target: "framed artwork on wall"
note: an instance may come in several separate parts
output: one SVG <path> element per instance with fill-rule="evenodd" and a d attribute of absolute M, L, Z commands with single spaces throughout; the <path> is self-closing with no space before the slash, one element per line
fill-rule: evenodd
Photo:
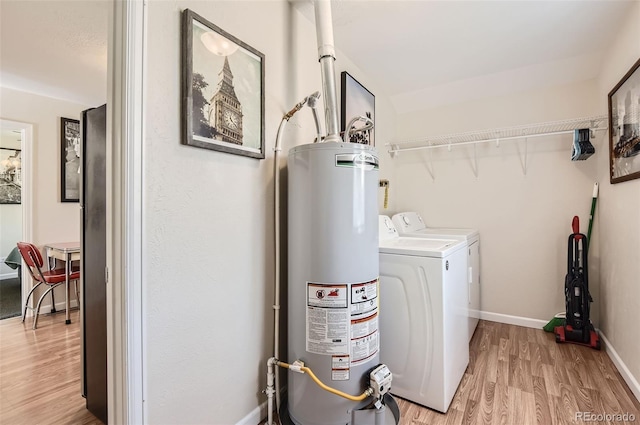
<path fill-rule="evenodd" d="M 610 164 L 610 182 L 613 184 L 639 178 L 640 174 L 640 58 L 608 95 Z"/>
<path fill-rule="evenodd" d="M 344 132 L 345 128 L 352 119 L 357 116 L 364 116 L 372 119 L 375 124 L 375 96 L 347 72 L 343 71 L 341 74 L 341 131 Z M 355 143 L 368 144 L 375 147 L 375 126 L 372 129 L 355 133 L 350 137 L 350 142 Z"/>
<path fill-rule="evenodd" d="M 65 118 L 61 118 L 61 133 L 60 137 L 61 149 L 61 202 L 79 202 L 80 182 L 80 124 L 79 120 Z"/>
<path fill-rule="evenodd" d="M 21 185 L 22 181 L 21 174 L 22 169 L 21 156 L 21 149 L 0 148 L 0 204 L 21 204 Z"/>
<path fill-rule="evenodd" d="M 265 56 L 257 50 L 187 8 L 183 13 L 182 44 L 182 144 L 260 159 L 264 159 L 264 71 Z"/>

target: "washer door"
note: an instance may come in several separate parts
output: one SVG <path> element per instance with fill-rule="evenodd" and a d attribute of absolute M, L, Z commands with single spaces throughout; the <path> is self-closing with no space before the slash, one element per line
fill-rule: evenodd
<path fill-rule="evenodd" d="M 441 281 L 440 259 L 388 254 L 380 254 L 380 308 L 379 312 L 380 334 L 380 360 L 389 367 L 393 374 L 392 393 L 417 403 L 431 407 L 429 400 L 434 401 L 433 397 L 442 399 L 442 297 L 441 284 L 432 285 L 430 280 Z M 441 365 L 434 368 L 434 363 Z"/>

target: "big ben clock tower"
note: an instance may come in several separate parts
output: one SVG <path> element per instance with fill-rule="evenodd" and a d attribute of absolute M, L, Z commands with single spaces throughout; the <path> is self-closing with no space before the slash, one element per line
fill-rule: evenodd
<path fill-rule="evenodd" d="M 223 141 L 239 145 L 243 144 L 242 120 L 243 116 L 242 111 L 242 106 L 235 93 L 233 82 L 233 76 L 226 56 L 223 67 L 219 74 L 220 77 L 217 89 L 210 102 L 209 124 L 217 130 Z"/>

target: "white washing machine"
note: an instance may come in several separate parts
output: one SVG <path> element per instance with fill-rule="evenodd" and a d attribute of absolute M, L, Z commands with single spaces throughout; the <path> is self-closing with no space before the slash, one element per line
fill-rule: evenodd
<path fill-rule="evenodd" d="M 467 284 L 466 271 L 466 243 L 462 240 L 432 239 L 400 237 L 390 218 L 386 216 L 379 216 L 380 306 L 380 360 L 388 366 L 393 374 L 392 393 L 398 396 L 441 412 L 446 412 L 462 378 L 469 361 Z"/>
<path fill-rule="evenodd" d="M 480 315 L 480 243 L 479 232 L 475 229 L 429 228 L 427 227 L 419 214 L 415 212 L 405 212 L 394 215 L 392 219 L 394 225 L 401 236 L 406 237 L 437 238 L 452 239 L 450 238 L 461 239 L 467 242 L 468 246 L 468 289 L 469 311 L 469 340 L 471 340 L 479 321 Z"/>

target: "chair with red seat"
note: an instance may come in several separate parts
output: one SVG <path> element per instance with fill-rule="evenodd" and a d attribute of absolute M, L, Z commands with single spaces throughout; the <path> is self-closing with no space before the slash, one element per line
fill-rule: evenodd
<path fill-rule="evenodd" d="M 41 253 L 33 244 L 24 242 L 18 242 L 17 245 L 23 260 L 27 267 L 33 279 L 37 284 L 30 290 L 25 303 L 22 319 L 23 323 L 25 320 L 30 298 L 33 292 L 42 284 L 49 287 L 41 296 L 38 301 L 35 311 L 35 315 L 32 329 L 36 329 L 39 312 L 42 302 L 47 294 L 52 293 L 52 304 L 55 308 L 55 304 L 52 291 L 58 286 L 66 282 L 66 270 L 63 268 L 43 271 L 44 262 Z M 72 270 L 69 276 L 69 281 L 76 281 L 76 295 L 78 295 L 77 286 L 77 281 L 80 276 L 79 270 Z"/>

